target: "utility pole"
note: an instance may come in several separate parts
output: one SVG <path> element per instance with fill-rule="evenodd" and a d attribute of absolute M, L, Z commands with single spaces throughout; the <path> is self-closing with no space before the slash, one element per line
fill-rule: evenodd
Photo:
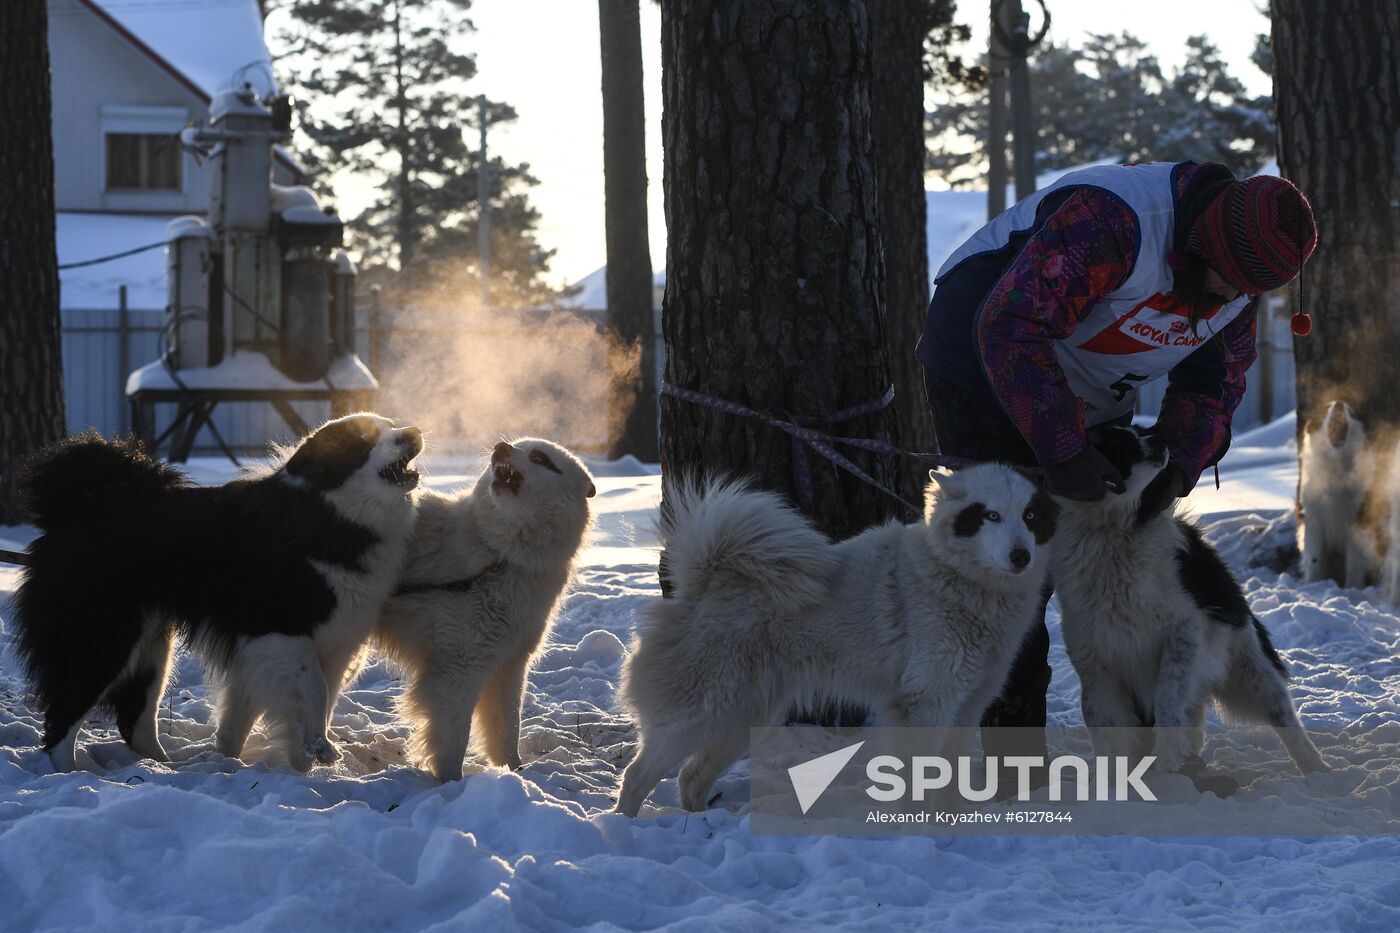
<path fill-rule="evenodd" d="M 1010 53 L 999 38 L 1002 30 L 999 18 L 1001 11 L 1001 0 L 991 0 L 991 22 L 988 66 L 990 78 L 989 87 L 990 99 L 987 150 L 989 163 L 988 176 L 988 220 L 998 216 L 1006 209 L 1007 155 L 1006 71 Z"/>
<path fill-rule="evenodd" d="M 479 216 L 478 231 L 478 260 L 482 309 L 489 309 L 491 305 L 490 277 L 491 273 L 491 236 L 490 169 L 487 141 L 488 124 L 487 99 L 483 94 L 477 98 L 479 114 L 479 154 L 477 191 Z"/>
<path fill-rule="evenodd" d="M 1023 10 L 1021 0 L 1006 0 L 1005 21 L 1012 39 L 1011 50 L 1010 86 L 1014 144 L 1014 167 L 1017 201 L 1021 200 L 1035 191 L 1035 144 L 1028 62 L 1027 57 L 1032 44 L 1029 38 L 1029 16 Z"/>

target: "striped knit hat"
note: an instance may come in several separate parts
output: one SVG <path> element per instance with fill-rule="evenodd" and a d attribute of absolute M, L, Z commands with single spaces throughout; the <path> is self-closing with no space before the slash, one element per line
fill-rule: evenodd
<path fill-rule="evenodd" d="M 1192 223 L 1188 239 L 1188 250 L 1204 259 L 1228 282 L 1245 294 L 1259 294 L 1279 287 L 1296 277 L 1316 246 L 1317 232 L 1310 203 L 1290 181 L 1273 176 L 1256 176 L 1243 180 L 1229 183 Z"/>

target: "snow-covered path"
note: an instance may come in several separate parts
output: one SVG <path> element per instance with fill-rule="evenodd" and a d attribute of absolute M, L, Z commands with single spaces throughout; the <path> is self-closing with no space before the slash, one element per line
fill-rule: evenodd
<path fill-rule="evenodd" d="M 806 838 L 754 836 L 748 831 L 746 765 L 720 779 L 715 810 L 695 816 L 675 810 L 675 780 L 664 782 L 640 820 L 607 814 L 634 735 L 613 709 L 613 694 L 635 604 L 657 590 L 651 523 L 660 478 L 635 464 L 599 464 L 599 531 L 551 642 L 530 676 L 521 773 L 476 767 L 464 781 L 440 787 L 403 763 L 405 731 L 390 712 L 395 683 L 382 662 L 370 667 L 338 707 L 333 726 L 346 760 L 303 777 L 260 757 L 266 750 L 255 734 L 247 766 L 208 751 L 210 710 L 195 662 L 182 657 L 161 721 L 163 741 L 177 762 L 168 768 L 134 760 L 108 723 L 90 721 L 77 774 L 54 774 L 35 744 L 39 733 L 6 634 L 0 640 L 0 929 L 187 929 L 231 924 L 250 929 L 636 929 L 660 926 L 735 929 L 849 927 L 890 929 L 1032 927 L 1400 930 L 1400 837 L 917 838 Z M 1400 620 L 1372 591 L 1350 591 L 1251 570 L 1248 595 L 1294 671 L 1294 693 L 1309 725 L 1400 728 Z M 1271 505 L 1292 485 L 1289 454 L 1262 444 L 1233 452 L 1220 493 L 1204 489 L 1191 499 L 1196 511 L 1234 513 L 1214 522 L 1212 534 L 1238 563 L 1264 523 L 1239 511 Z M 1052 718 L 1078 723 L 1078 685 L 1066 660 L 1052 602 Z M 1274 779 L 1220 805 L 1228 807 L 1266 806 L 1271 795 L 1310 793 L 1296 776 Z M 434 486 L 463 483 L 472 464 L 440 464 Z M 1321 780 L 1360 784 L 1366 763 L 1356 761 Z M 13 569 L 0 569 L 0 599 L 15 587 Z M 0 538 L 23 544 L 25 531 L 0 529 Z M 195 475 L 212 481 L 220 469 L 202 464 Z"/>

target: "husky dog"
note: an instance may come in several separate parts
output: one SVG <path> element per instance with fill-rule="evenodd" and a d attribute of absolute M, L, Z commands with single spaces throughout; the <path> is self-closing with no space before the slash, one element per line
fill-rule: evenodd
<path fill-rule="evenodd" d="M 1298 526 L 1302 576 L 1307 583 L 1328 579 L 1348 587 L 1363 587 L 1376 580 L 1377 542 L 1367 517 L 1367 499 L 1376 475 L 1375 459 L 1364 426 L 1349 404 L 1334 400 L 1328 404 L 1321 418 L 1305 422 L 1302 442 Z"/>
<path fill-rule="evenodd" d="M 1158 434 L 1141 435 L 1131 428 L 1106 428 L 1100 450 L 1126 477 L 1126 491 L 1097 503 L 1064 502 L 1051 569 L 1062 611 L 1062 628 L 1069 656 L 1081 682 L 1083 719 L 1088 727 L 1171 727 L 1157 736 L 1155 752 L 1162 770 L 1181 770 L 1201 750 L 1206 704 L 1213 701 L 1228 718 L 1273 725 L 1302 773 L 1328 769 L 1301 726 L 1287 689 L 1287 671 L 1229 569 L 1192 523 L 1167 511 L 1151 515 L 1139 511 L 1143 491 L 1168 462 L 1165 440 Z M 1125 754 L 1129 748 L 1099 748 L 1114 737 L 1101 732 L 1095 738 L 1097 754 Z"/>
<path fill-rule="evenodd" d="M 398 574 L 415 518 L 410 494 L 419 478 L 409 465 L 422 448 L 421 432 L 374 415 L 360 414 L 330 421 L 287 452 L 283 464 L 265 476 L 204 488 L 192 486 L 181 473 L 151 459 L 133 442 L 105 440 L 94 433 L 69 438 L 37 456 L 25 479 L 28 503 L 43 534 L 30 545 L 30 563 L 16 598 L 18 648 L 45 719 L 43 743 L 58 770 L 72 770 L 80 725 L 94 706 L 114 712 L 121 736 L 138 755 L 168 761 L 157 736 L 157 709 L 166 685 L 174 636 L 182 635 L 215 682 L 218 751 L 238 757 L 257 717 L 266 716 L 298 771 L 339 758 L 326 733 L 330 711 L 344 682 L 353 675 L 380 609 Z"/>
<path fill-rule="evenodd" d="M 387 602 L 375 632 L 378 647 L 407 674 L 408 685 L 399 707 L 414 728 L 413 754 L 440 782 L 460 779 L 475 714 L 485 756 L 494 764 L 516 769 L 521 765 L 518 747 L 523 686 L 532 657 L 547 634 L 591 522 L 589 501 L 596 489 L 587 468 L 565 448 L 546 440 L 526 438 L 496 445 L 489 465 L 471 490 L 451 497 L 427 492 L 419 500 L 419 518 L 397 594 Z"/>
<path fill-rule="evenodd" d="M 750 725 L 780 724 L 791 706 L 830 696 L 867 705 L 892 725 L 975 726 L 1000 689 L 1038 607 L 1048 566 L 1044 547 L 1054 533 L 1057 507 L 1031 480 L 1009 467 L 986 463 L 949 476 L 933 473 L 922 523 L 890 523 L 834 544 L 774 494 L 749 490 L 736 481 L 686 482 L 668 488 L 661 530 L 674 589 L 674 598 L 654 599 L 645 606 L 623 671 L 622 700 L 638 722 L 640 745 L 623 778 L 617 811 L 634 817 L 659 780 L 681 761 L 680 795 L 686 809 L 702 810 L 715 779 L 745 750 Z"/>

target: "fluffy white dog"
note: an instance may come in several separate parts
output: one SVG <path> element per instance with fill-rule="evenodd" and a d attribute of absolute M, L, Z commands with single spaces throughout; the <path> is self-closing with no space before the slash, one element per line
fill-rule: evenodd
<path fill-rule="evenodd" d="M 1320 419 L 1310 420 L 1304 426 L 1301 457 L 1298 528 L 1302 576 L 1308 582 L 1330 579 L 1346 587 L 1363 587 L 1376 580 L 1377 543 L 1366 508 L 1368 495 L 1376 478 L 1376 461 L 1364 426 L 1351 407 L 1340 401 L 1331 401 Z"/>
<path fill-rule="evenodd" d="M 887 524 L 834 544 L 777 496 L 725 481 L 673 486 L 667 493 L 661 528 L 675 596 L 646 604 L 623 673 L 622 696 L 640 728 L 640 747 L 625 773 L 617 810 L 634 817 L 659 780 L 681 761 L 680 793 L 686 809 L 702 810 L 714 780 L 746 749 L 750 725 L 780 724 L 791 705 L 833 696 L 871 707 L 890 725 L 975 726 L 999 691 L 1039 604 L 1048 565 L 1043 549 L 1054 532 L 1057 508 L 1030 480 L 1007 466 L 980 465 L 947 477 L 935 473 L 926 498 L 925 520 L 911 525 Z"/>
<path fill-rule="evenodd" d="M 521 765 L 518 747 L 523 687 L 532 658 L 548 631 L 591 522 L 589 501 L 596 489 L 587 468 L 565 448 L 546 440 L 528 438 L 496 444 L 490 464 L 471 490 L 450 497 L 426 491 L 419 500 L 417 526 L 399 588 L 387 603 L 375 632 L 378 647 L 408 675 L 400 710 L 414 727 L 414 757 L 440 781 L 460 779 L 475 716 L 482 749 L 491 763 L 515 769 Z"/>

